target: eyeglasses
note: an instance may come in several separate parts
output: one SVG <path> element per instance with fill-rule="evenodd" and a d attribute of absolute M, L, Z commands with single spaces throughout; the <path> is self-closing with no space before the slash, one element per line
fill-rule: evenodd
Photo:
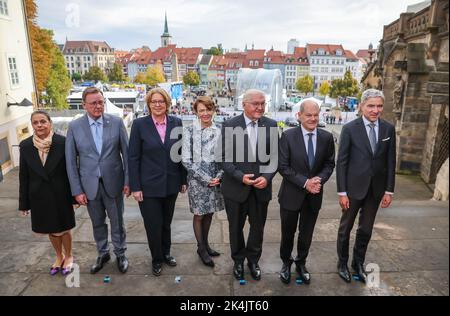
<path fill-rule="evenodd" d="M 97 106 L 103 106 L 105 102 L 103 101 L 105 100 L 98 100 L 100 101 L 96 101 L 89 103 L 85 103 L 91 105 L 95 106 L 99 105 Z"/>
<path fill-rule="evenodd" d="M 164 105 L 167 103 L 163 100 L 153 100 L 149 102 L 153 105 L 159 104 L 157 105 Z"/>
<path fill-rule="evenodd" d="M 246 102 L 246 103 L 251 105 L 256 108 L 259 107 L 264 108 L 266 106 L 266 102 L 260 102 L 262 103 L 254 102 Z"/>

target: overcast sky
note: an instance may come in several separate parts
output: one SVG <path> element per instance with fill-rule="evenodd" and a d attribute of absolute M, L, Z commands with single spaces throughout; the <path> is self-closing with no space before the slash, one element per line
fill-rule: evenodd
<path fill-rule="evenodd" d="M 371 41 L 375 47 L 382 36 L 383 26 L 397 19 L 401 13 L 406 11 L 407 6 L 421 1 L 419 0 L 298 0 L 193 0 L 136 0 L 132 1 L 118 0 L 36 0 L 38 7 L 38 22 L 40 26 L 54 30 L 57 43 L 64 43 L 66 36 L 70 40 L 104 40 L 113 48 L 127 50 L 147 45 L 153 50 L 160 46 L 160 37 L 163 32 L 164 14 L 167 10 L 169 31 L 172 36 L 172 42 L 183 47 L 199 47 L 208 48 L 221 42 L 225 49 L 238 48 L 243 50 L 247 42 L 249 49 L 254 42 L 255 48 L 266 49 L 287 50 L 287 41 L 292 38 L 298 39 L 302 47 L 307 43 L 328 44 L 342 44 L 345 48 L 355 52 L 359 49 L 366 48 Z"/>

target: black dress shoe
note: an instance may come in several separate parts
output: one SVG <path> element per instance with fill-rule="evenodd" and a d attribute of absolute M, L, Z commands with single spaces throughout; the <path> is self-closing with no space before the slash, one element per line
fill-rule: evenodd
<path fill-rule="evenodd" d="M 207 251 L 205 249 L 203 252 L 199 249 L 197 249 L 197 253 L 199 256 L 204 265 L 211 267 L 213 267 L 215 266 L 214 262 L 211 258 Z"/>
<path fill-rule="evenodd" d="M 129 263 L 127 257 L 124 255 L 120 255 L 122 256 L 117 257 L 117 262 L 118 268 L 121 273 L 126 273 L 128 269 L 129 265 Z"/>
<path fill-rule="evenodd" d="M 362 263 L 356 263 L 358 264 L 353 263 L 352 266 L 352 267 L 356 273 L 356 275 L 359 279 L 361 282 L 366 283 L 367 278 L 367 274 Z"/>
<path fill-rule="evenodd" d="M 291 267 L 292 263 L 283 263 L 279 276 L 281 281 L 286 284 L 289 284 L 291 280 Z"/>
<path fill-rule="evenodd" d="M 96 273 L 102 269 L 104 264 L 108 262 L 111 258 L 110 254 L 109 253 L 105 254 L 105 255 L 97 257 L 96 262 L 91 268 L 90 271 L 91 274 L 95 274 Z"/>
<path fill-rule="evenodd" d="M 165 255 L 164 257 L 164 261 L 168 266 L 175 267 L 177 264 L 176 260 L 175 259 L 175 258 L 169 255 Z"/>
<path fill-rule="evenodd" d="M 233 269 L 233 274 L 235 278 L 239 281 L 244 279 L 244 266 L 242 262 L 235 262 Z"/>
<path fill-rule="evenodd" d="M 213 257 L 218 256 L 220 256 L 220 253 L 213 249 L 208 246 L 207 247 L 207 251 L 209 255 Z"/>
<path fill-rule="evenodd" d="M 299 275 L 300 279 L 306 284 L 310 284 L 311 278 L 310 274 L 306 268 L 307 267 L 303 264 L 300 264 L 296 265 L 296 270 Z"/>
<path fill-rule="evenodd" d="M 259 281 L 261 278 L 261 270 L 258 264 L 256 263 L 248 263 L 248 266 L 250 270 L 251 275 L 254 280 Z"/>
<path fill-rule="evenodd" d="M 338 273 L 339 275 L 345 282 L 350 283 L 351 281 L 351 275 L 346 263 L 339 263 L 338 266 Z"/>
<path fill-rule="evenodd" d="M 155 263 L 153 264 L 152 265 L 152 274 L 156 276 L 160 276 L 161 274 L 162 268 L 162 264 L 160 263 Z"/>

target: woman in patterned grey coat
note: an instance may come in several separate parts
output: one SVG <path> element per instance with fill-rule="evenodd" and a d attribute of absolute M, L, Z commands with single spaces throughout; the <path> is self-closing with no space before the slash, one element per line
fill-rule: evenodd
<path fill-rule="evenodd" d="M 193 106 L 194 111 L 198 117 L 191 126 L 185 128 L 183 132 L 182 162 L 188 172 L 188 194 L 190 207 L 190 211 L 194 214 L 193 223 L 194 233 L 197 240 L 198 247 L 197 252 L 204 264 L 208 266 L 214 267 L 214 262 L 211 257 L 220 255 L 218 252 L 210 248 L 208 241 L 208 236 L 213 215 L 216 212 L 224 209 L 224 201 L 219 187 L 223 171 L 220 170 L 215 158 L 215 151 L 217 143 L 220 138 L 221 131 L 219 126 L 212 122 L 215 105 L 211 98 L 206 96 L 202 96 L 197 98 Z"/>

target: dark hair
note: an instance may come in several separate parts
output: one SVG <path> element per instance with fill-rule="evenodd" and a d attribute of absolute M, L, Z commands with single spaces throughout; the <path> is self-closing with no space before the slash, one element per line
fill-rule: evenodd
<path fill-rule="evenodd" d="M 46 118 L 47 118 L 49 122 L 53 122 L 52 121 L 49 114 L 46 111 L 42 110 L 38 110 L 34 111 L 31 115 L 30 120 L 32 120 L 33 116 L 39 114 L 46 116 Z"/>
<path fill-rule="evenodd" d="M 214 111 L 216 108 L 214 101 L 209 97 L 207 96 L 199 96 L 195 101 L 194 105 L 193 103 L 193 108 L 195 112 L 197 112 L 197 108 L 199 103 L 203 104 L 208 110 L 210 110 Z"/>
<path fill-rule="evenodd" d="M 83 103 L 85 102 L 87 95 L 91 94 L 95 94 L 100 93 L 103 97 L 103 92 L 99 89 L 95 87 L 89 87 L 85 89 L 82 94 L 82 99 Z"/>

